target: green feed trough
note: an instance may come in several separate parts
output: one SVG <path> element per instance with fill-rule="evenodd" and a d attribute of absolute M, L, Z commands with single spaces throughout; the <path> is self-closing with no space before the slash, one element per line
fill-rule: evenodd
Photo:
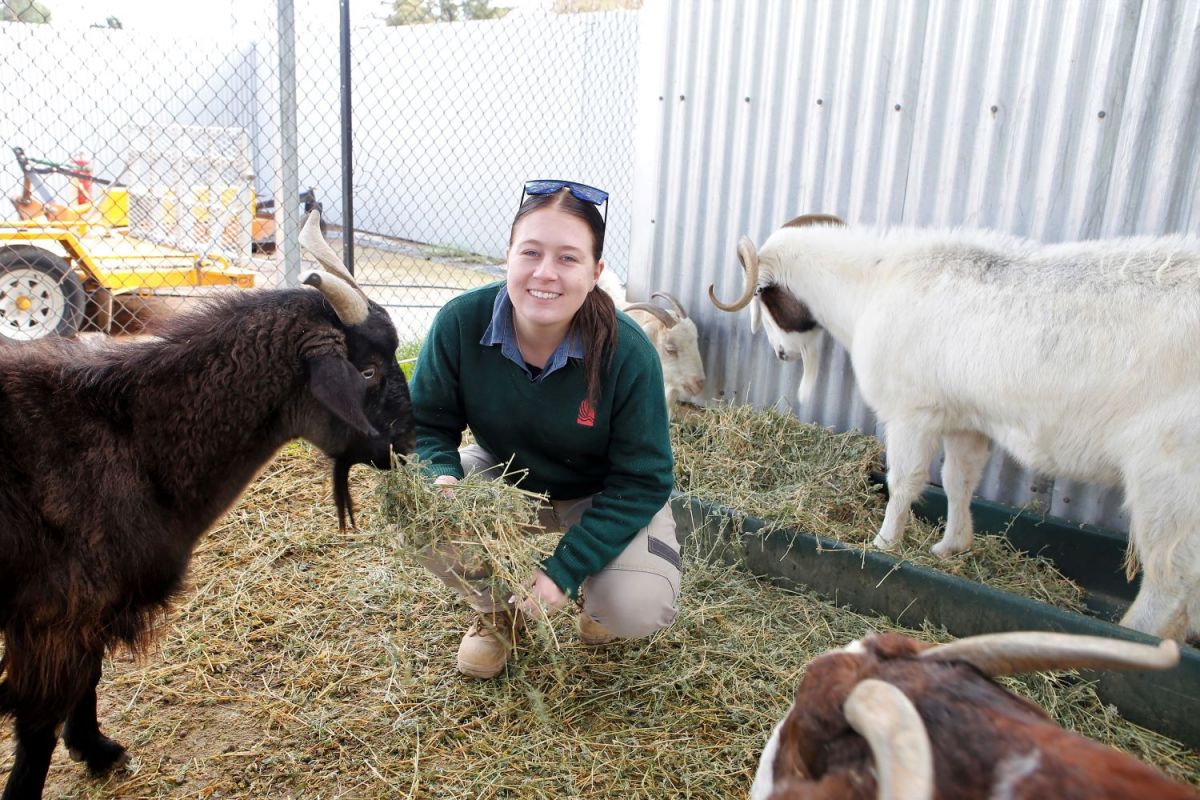
<path fill-rule="evenodd" d="M 972 509 L 977 531 L 1004 534 L 1017 548 L 1051 559 L 1060 571 L 1086 589 L 1089 615 L 1078 614 L 898 559 L 886 553 L 848 545 L 792 529 L 771 529 L 759 519 L 679 495 L 672 500 L 681 539 L 695 536 L 730 562 L 740 561 L 752 573 L 787 588 L 808 588 L 861 613 L 877 613 L 914 628 L 925 619 L 959 637 L 1012 630 L 1041 630 L 1111 637 L 1151 643 L 1157 639 L 1113 624 L 1136 593 L 1137 585 L 1125 582 L 1123 563 L 1125 537 L 1118 533 L 1031 513 L 987 501 L 973 501 Z M 1200 652 L 1184 646 L 1180 666 L 1167 672 L 1097 672 L 1084 674 L 1097 682 L 1096 691 L 1102 700 L 1116 707 L 1127 720 L 1200 748 Z M 932 488 L 913 511 L 934 520 L 946 512 L 945 494 Z"/>

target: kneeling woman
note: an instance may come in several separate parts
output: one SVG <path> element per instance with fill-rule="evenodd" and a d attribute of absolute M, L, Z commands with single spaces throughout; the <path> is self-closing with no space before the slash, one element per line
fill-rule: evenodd
<path fill-rule="evenodd" d="M 572 599 L 582 602 L 577 626 L 582 640 L 590 644 L 647 636 L 673 622 L 680 582 L 679 550 L 668 500 L 674 479 L 661 366 L 654 348 L 636 323 L 616 310 L 610 297 L 597 287 L 606 222 L 598 207 L 608 196 L 595 188 L 564 181 L 528 182 L 510 234 L 506 281 L 469 291 L 448 302 L 438 314 L 420 355 L 411 386 L 419 458 L 430 463 L 437 484 L 452 484 L 468 472 L 502 469 L 511 459 L 513 470 L 528 470 L 520 486 L 551 498 L 541 520 L 564 533 L 553 552 L 531 578 L 534 595 L 552 612 Z M 429 551 L 425 564 L 475 610 L 476 618 L 460 644 L 457 668 L 470 677 L 489 678 L 502 672 L 521 626 L 521 612 L 488 588 L 487 576 L 465 574 L 452 548 Z M 468 426 L 477 443 L 459 449 Z"/>

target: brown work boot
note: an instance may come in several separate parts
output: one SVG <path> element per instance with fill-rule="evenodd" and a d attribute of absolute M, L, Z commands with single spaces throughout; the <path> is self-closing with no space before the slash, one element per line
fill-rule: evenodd
<path fill-rule="evenodd" d="M 576 626 L 578 634 L 583 643 L 589 645 L 602 645 L 614 641 L 617 637 L 602 625 L 596 621 L 585 610 L 578 613 Z"/>
<path fill-rule="evenodd" d="M 461 641 L 457 657 L 457 669 L 465 676 L 483 679 L 493 678 L 502 672 L 524 626 L 523 616 L 519 612 L 502 610 L 495 612 L 476 612 L 475 620 Z"/>

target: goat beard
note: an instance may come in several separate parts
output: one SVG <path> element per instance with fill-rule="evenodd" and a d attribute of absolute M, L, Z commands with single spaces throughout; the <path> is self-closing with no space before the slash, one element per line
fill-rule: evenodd
<path fill-rule="evenodd" d="M 347 517 L 351 528 L 356 528 L 353 506 L 348 479 L 350 469 L 355 462 L 349 458 L 342 456 L 334 458 L 332 469 L 333 495 L 336 507 L 340 531 L 345 531 Z"/>
<path fill-rule="evenodd" d="M 805 334 L 799 349 L 803 370 L 802 378 L 798 390 L 798 400 L 803 407 L 812 403 L 820 370 L 822 342 L 821 329 L 817 328 Z"/>

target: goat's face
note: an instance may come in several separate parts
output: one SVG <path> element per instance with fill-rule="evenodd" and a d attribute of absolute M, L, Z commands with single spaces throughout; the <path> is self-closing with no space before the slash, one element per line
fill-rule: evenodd
<path fill-rule="evenodd" d="M 799 300 L 785 287 L 775 284 L 760 287 L 752 300 L 752 331 L 756 333 L 759 323 L 766 329 L 767 336 L 773 351 L 781 361 L 804 359 L 811 351 L 812 343 L 819 340 L 820 328 L 807 305 Z"/>
<path fill-rule="evenodd" d="M 812 660 L 788 713 L 773 731 L 760 760 L 750 795 L 755 800 L 818 796 L 923 798 L 934 796 L 935 746 L 940 780 L 968 774 L 982 792 L 966 791 L 966 785 L 942 786 L 941 796 L 1062 796 L 1062 784 L 1032 784 L 1043 776 L 1072 782 L 1073 768 L 1049 766 L 1071 748 L 1094 747 L 1105 755 L 1084 754 L 1079 764 L 1126 758 L 1060 729 L 1038 706 L 1001 688 L 991 677 L 1050 669 L 1166 669 L 1179 662 L 1178 646 L 1169 640 L 1155 646 L 1102 638 L 1037 632 L 1019 632 L 973 637 L 934 647 L 898 634 L 872 636 Z M 1026 761 L 1031 752 L 1047 769 L 1025 770 L 1018 777 L 1005 768 L 1005 758 L 1015 754 Z M 1136 779 L 1144 781 L 1149 771 L 1131 759 L 1116 771 L 1137 770 Z M 1026 781 L 1019 792 L 1014 792 L 1015 780 Z"/>
<path fill-rule="evenodd" d="M 691 319 L 681 319 L 674 327 L 661 329 L 656 346 L 661 358 L 666 386 L 681 386 L 687 396 L 697 396 L 703 391 L 706 377 L 699 351 L 697 328 Z"/>
<path fill-rule="evenodd" d="M 835 772 L 847 762 L 869 764 L 871 754 L 867 745 L 848 722 L 845 707 L 849 697 L 863 680 L 875 677 L 881 665 L 876 636 L 868 648 L 859 640 L 845 648 L 820 655 L 808 665 L 804 679 L 796 691 L 793 704 L 787 715 L 775 726 L 761 756 L 750 794 L 751 800 L 763 800 L 806 796 L 825 781 L 827 772 Z M 888 655 L 908 655 L 925 646 L 905 637 L 887 634 Z M 874 796 L 874 792 L 866 791 L 862 796 Z"/>
<path fill-rule="evenodd" d="M 372 301 L 367 321 L 346 331 L 347 359 L 357 368 L 366 388 L 362 402 L 363 413 L 375 432 L 354 431 L 342 452 L 334 455 L 353 464 L 368 464 L 381 469 L 390 469 L 392 453 L 402 458 L 415 447 L 415 427 L 406 379 L 396 360 L 398 338 L 394 327 L 385 310 Z"/>
<path fill-rule="evenodd" d="M 696 396 L 703 390 L 705 383 L 704 367 L 699 353 L 698 330 L 678 300 L 668 292 L 653 292 L 652 298 L 661 298 L 672 307 L 667 308 L 651 303 L 635 303 L 624 309 L 641 327 L 653 343 L 661 361 L 666 389 L 666 398 L 669 403 Z"/>
<path fill-rule="evenodd" d="M 752 319 L 752 331 L 756 333 L 760 320 L 773 352 L 782 361 L 800 361 L 804 370 L 798 392 L 798 398 L 801 404 L 809 404 L 813 397 L 819 373 L 823 340 L 822 329 L 816 321 L 807 305 L 800 301 L 786 288 L 777 284 L 770 284 L 759 289 L 751 301 Z"/>
<path fill-rule="evenodd" d="M 349 467 L 363 462 L 384 470 L 391 467 L 393 453 L 402 457 L 415 447 L 415 426 L 407 383 L 396 361 L 398 338 L 391 319 L 381 306 L 367 299 L 348 270 L 320 233 L 318 211 L 311 212 L 299 235 L 299 243 L 316 258 L 325 270 L 306 273 L 301 281 L 320 290 L 333 314 L 329 320 L 342 331 L 345 355 L 324 352 L 307 357 L 310 393 L 322 409 L 314 418 L 313 430 L 303 434 L 333 459 L 333 485 L 340 526 L 344 527 L 347 514 L 353 527 L 354 519 L 348 484 Z"/>
<path fill-rule="evenodd" d="M 786 256 L 786 248 L 777 233 L 768 240 L 760 253 L 748 237 L 742 237 L 738 244 L 738 254 L 745 276 L 745 286 L 741 297 L 728 305 L 717 300 L 712 285 L 709 289 L 710 300 L 721 310 L 735 311 L 749 305 L 751 309 L 751 331 L 756 334 L 760 326 L 765 327 L 772 350 L 779 359 L 785 361 L 802 360 L 804 371 L 798 394 L 801 404 L 810 403 L 817 383 L 822 342 L 821 329 L 811 310 L 788 286 L 786 278 L 795 267 Z"/>
<path fill-rule="evenodd" d="M 396 360 L 398 338 L 393 324 L 385 311 L 377 303 L 369 302 L 367 320 L 344 328 L 346 357 L 323 355 L 309 359 L 309 388 L 319 407 L 305 436 L 333 459 L 334 496 L 341 526 L 347 517 L 354 523 L 348 484 L 349 469 L 356 464 L 367 464 L 383 470 L 391 467 L 393 454 L 402 460 L 415 447 L 415 427 L 406 379 Z"/>

